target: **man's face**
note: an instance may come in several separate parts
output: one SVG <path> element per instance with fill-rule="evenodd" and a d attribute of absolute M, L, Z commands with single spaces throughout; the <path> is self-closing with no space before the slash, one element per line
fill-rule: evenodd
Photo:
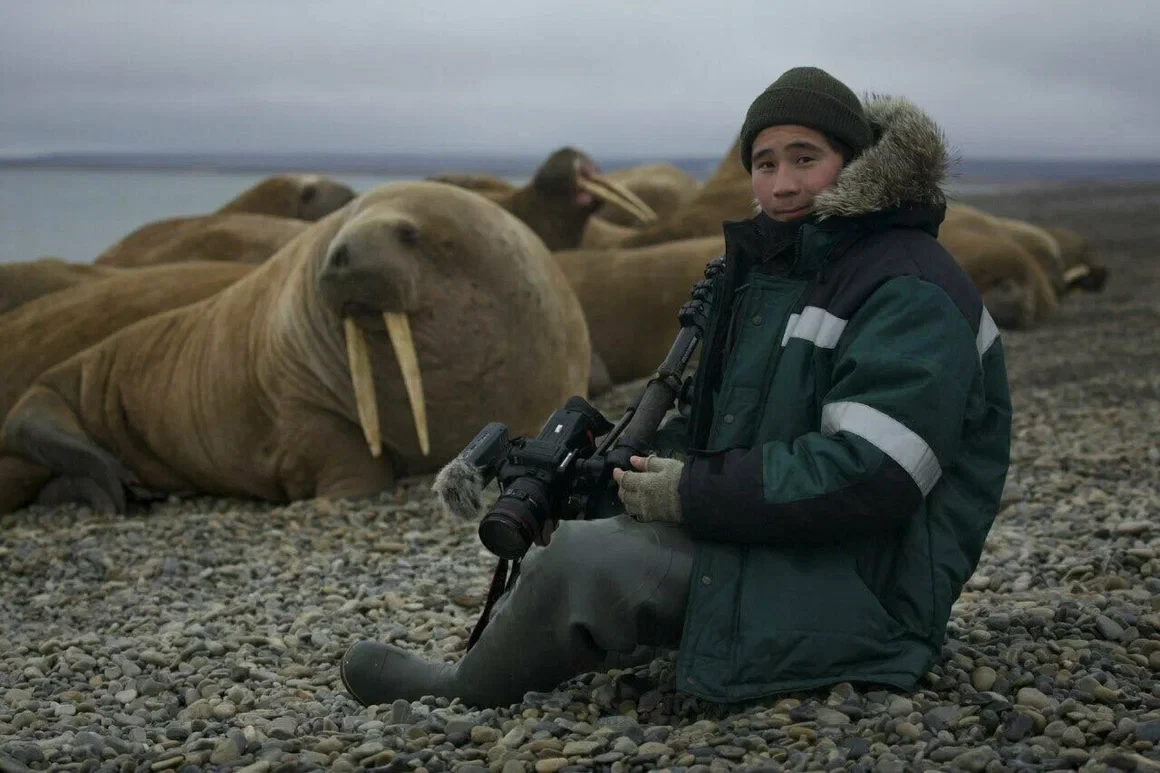
<path fill-rule="evenodd" d="M 777 221 L 791 221 L 806 215 L 813 209 L 815 196 L 833 183 L 843 165 L 843 156 L 832 147 L 822 133 L 807 127 L 795 125 L 779 125 L 766 128 L 757 135 L 752 148 L 751 182 L 753 193 L 766 215 Z"/>

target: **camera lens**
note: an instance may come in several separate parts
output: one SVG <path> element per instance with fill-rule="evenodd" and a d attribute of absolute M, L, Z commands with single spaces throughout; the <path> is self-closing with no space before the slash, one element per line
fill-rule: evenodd
<path fill-rule="evenodd" d="M 542 484 L 531 478 L 520 478 L 499 498 L 491 511 L 484 516 L 479 527 L 480 540 L 489 551 L 499 557 L 514 560 L 522 557 L 533 543 L 536 535 L 548 514 L 539 512 L 547 506 Z"/>
<path fill-rule="evenodd" d="M 483 545 L 497 557 L 512 560 L 518 559 L 524 555 L 533 542 L 533 535 L 521 521 L 502 511 L 493 510 L 484 517 L 479 526 L 479 536 Z"/>

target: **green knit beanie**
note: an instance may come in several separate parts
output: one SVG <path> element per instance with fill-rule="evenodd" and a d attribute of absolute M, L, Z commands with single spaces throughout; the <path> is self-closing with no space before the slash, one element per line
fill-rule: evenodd
<path fill-rule="evenodd" d="M 747 113 L 741 132 L 741 160 L 747 172 L 751 172 L 751 157 L 754 140 L 761 131 L 771 126 L 783 124 L 803 125 L 834 137 L 849 146 L 856 154 L 869 146 L 873 140 L 873 131 L 864 114 L 861 102 L 850 88 L 823 70 L 815 67 L 797 67 L 786 71 L 753 101 Z"/>

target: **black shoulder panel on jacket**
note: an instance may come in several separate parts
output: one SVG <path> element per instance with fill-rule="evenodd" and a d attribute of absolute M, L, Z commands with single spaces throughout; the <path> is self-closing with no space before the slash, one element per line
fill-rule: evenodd
<path fill-rule="evenodd" d="M 800 302 L 799 306 L 817 306 L 842 319 L 849 319 L 875 290 L 890 279 L 902 276 L 914 276 L 938 286 L 951 298 L 970 325 L 973 332 L 977 333 L 983 306 L 982 298 L 969 278 L 950 253 L 933 237 L 923 231 L 908 229 L 895 229 L 869 236 L 858 242 L 824 270 L 824 281 L 813 281 Z"/>

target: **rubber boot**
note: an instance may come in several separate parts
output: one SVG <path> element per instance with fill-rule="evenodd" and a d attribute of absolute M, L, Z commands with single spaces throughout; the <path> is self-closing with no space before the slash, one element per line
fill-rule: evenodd
<path fill-rule="evenodd" d="M 529 549 L 513 588 L 496 604 L 496 609 L 475 646 L 456 663 L 433 662 L 393 645 L 362 640 L 346 650 L 339 671 L 345 688 L 362 705 L 418 700 L 427 695 L 461 700 L 464 704 L 484 708 L 517 704 L 528 691 L 547 692 L 576 675 L 592 671 L 617 658 L 639 656 L 643 648 L 678 648 L 681 639 L 694 553 L 693 541 L 681 527 L 669 524 L 639 523 L 624 515 L 591 521 L 562 521 L 547 548 Z"/>

